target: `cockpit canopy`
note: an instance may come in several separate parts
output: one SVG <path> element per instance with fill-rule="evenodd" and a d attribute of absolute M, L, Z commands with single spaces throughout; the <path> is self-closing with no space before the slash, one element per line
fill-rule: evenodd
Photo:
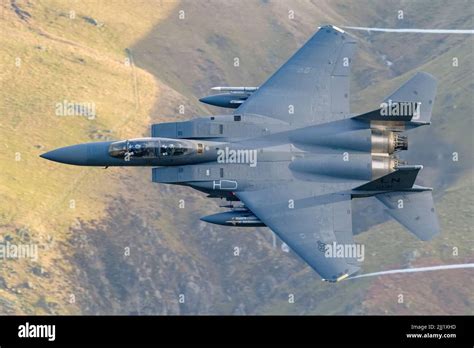
<path fill-rule="evenodd" d="M 119 141 L 112 143 L 109 147 L 109 155 L 116 158 L 134 157 L 145 158 L 163 158 L 181 156 L 194 152 L 193 143 L 186 141 L 173 139 L 159 138 L 141 138 L 139 139 L 135 139 Z"/>

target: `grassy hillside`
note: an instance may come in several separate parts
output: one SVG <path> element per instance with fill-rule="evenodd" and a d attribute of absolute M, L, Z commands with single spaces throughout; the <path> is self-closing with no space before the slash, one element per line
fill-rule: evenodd
<path fill-rule="evenodd" d="M 102 218 L 113 194 L 120 191 L 121 184 L 113 172 L 100 169 L 85 170 L 77 167 L 59 166 L 38 158 L 39 154 L 57 147 L 75 143 L 142 134 L 146 133 L 150 110 L 161 87 L 150 74 L 127 63 L 125 49 L 146 32 L 173 8 L 173 4 L 157 5 L 144 1 L 139 7 L 126 2 L 66 1 L 2 2 L 0 21 L 1 66 L 0 111 L 0 135 L 4 149 L 0 155 L 1 176 L 0 227 L 2 238 L 20 243 L 28 241 L 39 244 L 39 261 L 35 264 L 15 260 L 1 261 L 0 278 L 6 287 L 0 287 L 0 296 L 11 300 L 10 310 L 17 313 L 69 312 L 74 313 L 81 311 L 77 305 L 70 306 L 66 300 L 76 291 L 70 276 L 71 266 L 64 258 L 71 251 L 60 247 L 68 244 L 71 226 L 77 224 L 78 219 L 90 220 Z M 56 116 L 56 104 L 65 101 L 80 103 L 95 103 L 96 117 Z M 55 303 L 51 310 L 36 305 L 45 298 L 47 303 Z M 48 279 L 41 279 L 45 275 L 34 276 L 33 268 L 42 268 Z M 19 296 L 17 292 L 24 284 L 28 285 Z M 26 236 L 21 237 L 17 231 L 27 230 Z M 129 20 L 138 23 L 130 27 Z"/>
<path fill-rule="evenodd" d="M 41 153 L 60 146 L 101 139 L 135 137 L 148 134 L 150 123 L 192 118 L 198 114 L 228 112 L 199 104 L 197 99 L 209 93 L 209 87 L 217 85 L 259 85 L 322 24 L 374 26 L 470 28 L 472 24 L 466 10 L 471 2 L 416 1 L 412 2 L 380 1 L 205 1 L 16 1 L 1 3 L 0 18 L 1 43 L 0 62 L 0 134 L 5 149 L 0 154 L 0 237 L 11 242 L 40 244 L 39 262 L 0 260 L 0 313 L 171 314 L 265 314 L 442 313 L 474 313 L 474 304 L 469 289 L 469 272 L 460 271 L 356 280 L 335 285 L 323 283 L 295 254 L 282 252 L 280 240 L 274 249 L 269 229 L 244 229 L 217 227 L 200 222 L 198 217 L 218 211 L 218 203 L 190 189 L 152 184 L 150 168 L 85 168 L 60 165 L 37 158 Z M 472 154 L 472 37 L 353 33 L 360 41 L 352 82 L 353 110 L 362 112 L 374 108 L 384 96 L 420 69 L 436 75 L 440 85 L 431 127 L 411 132 L 409 160 L 426 165 L 423 179 L 434 186 L 443 234 L 432 243 L 421 243 L 392 221 L 357 237 L 368 248 L 363 271 L 456 262 L 472 262 Z M 79 116 L 56 116 L 55 104 L 64 100 L 95 103 L 97 114 L 92 120 Z M 406 13 L 404 23 L 395 19 L 400 8 Z M 399 306 L 396 300 L 399 293 L 405 294 L 405 303 Z M 454 150 L 461 155 L 458 163 L 450 160 Z M 459 57 L 459 68 L 452 67 L 452 57 Z M 452 247 L 459 247 L 459 256 L 452 256 Z M 295 295 L 295 304 L 287 302 L 290 294 Z M 180 105 L 186 106 L 184 114 L 177 113 Z M 233 65 L 236 56 L 240 61 L 239 68 Z M 294 20 L 287 17 L 294 10 Z M 234 256 L 236 246 L 241 252 Z"/>

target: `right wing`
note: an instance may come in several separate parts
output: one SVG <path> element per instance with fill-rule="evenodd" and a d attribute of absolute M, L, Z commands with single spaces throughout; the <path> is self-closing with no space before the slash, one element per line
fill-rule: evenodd
<path fill-rule="evenodd" d="M 233 113 L 238 114 L 254 114 L 274 118 L 290 124 L 302 125 L 324 123 L 347 117 L 349 113 L 349 74 L 356 43 L 348 34 L 336 27 L 330 26 L 324 26 L 256 91 Z"/>

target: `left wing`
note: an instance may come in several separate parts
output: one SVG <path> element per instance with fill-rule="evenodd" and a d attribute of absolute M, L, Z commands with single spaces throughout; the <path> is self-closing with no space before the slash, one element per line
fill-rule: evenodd
<path fill-rule="evenodd" d="M 296 253 L 327 281 L 340 281 L 359 270 L 358 262 L 357 247 L 354 243 L 352 229 L 352 211 L 350 195 L 331 193 L 334 189 L 333 185 L 317 184 L 313 182 L 295 180 L 281 186 L 268 187 L 254 191 L 236 192 L 237 197 L 264 223 L 270 228 Z M 352 255 L 341 251 L 341 247 L 344 251 L 353 250 Z"/>

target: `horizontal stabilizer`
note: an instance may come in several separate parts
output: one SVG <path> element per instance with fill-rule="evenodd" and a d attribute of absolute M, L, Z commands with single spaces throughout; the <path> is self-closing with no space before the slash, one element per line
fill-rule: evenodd
<path fill-rule="evenodd" d="M 387 103 L 410 102 L 420 104 L 420 111 L 411 121 L 416 124 L 430 124 L 433 105 L 436 93 L 437 85 L 436 79 L 432 75 L 423 72 L 419 72 L 384 100 Z"/>
<path fill-rule="evenodd" d="M 428 191 L 420 192 L 393 192 L 378 194 L 375 197 L 387 207 L 387 212 L 396 220 L 421 240 L 429 240 L 439 233 L 440 229 L 432 197 L 432 193 Z"/>
<path fill-rule="evenodd" d="M 384 191 L 389 190 L 393 191 L 400 190 L 405 190 L 413 188 L 414 183 L 418 174 L 419 170 L 423 168 L 421 165 L 415 165 L 413 166 L 398 166 L 396 171 L 395 171 L 354 189 L 354 191 Z"/>
<path fill-rule="evenodd" d="M 419 110 L 419 104 L 414 103 L 410 102 L 399 102 L 395 103 L 383 103 L 380 109 L 375 110 L 353 117 L 353 119 L 367 121 L 397 121 L 408 122 L 417 117 Z"/>

